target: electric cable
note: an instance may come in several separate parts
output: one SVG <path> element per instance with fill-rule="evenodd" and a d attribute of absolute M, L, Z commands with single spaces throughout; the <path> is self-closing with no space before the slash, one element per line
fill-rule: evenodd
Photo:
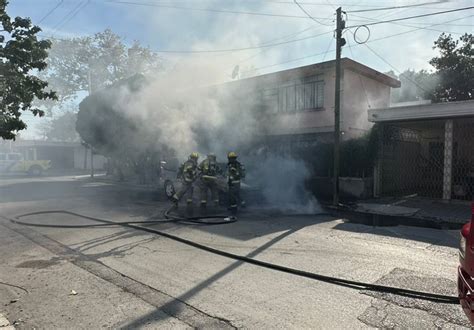
<path fill-rule="evenodd" d="M 134 229 L 158 235 L 213 254 L 265 268 L 315 280 L 345 287 L 360 290 L 364 290 L 387 293 L 439 303 L 452 304 L 459 304 L 459 299 L 458 297 L 395 287 L 357 281 L 334 277 L 310 272 L 275 264 L 224 251 L 159 230 L 130 223 L 119 223 L 112 221 L 82 215 L 64 210 L 55 210 L 53 211 L 45 211 L 33 212 L 16 216 L 15 219 L 29 216 L 53 213 L 60 213 L 73 215 L 99 222 L 112 224 Z M 27 223 L 11 219 L 9 220 L 15 223 L 29 225 Z"/>
<path fill-rule="evenodd" d="M 59 27 L 61 25 L 78 9 L 85 3 L 85 0 L 77 3 L 75 7 L 68 12 L 52 29 L 53 31 L 53 34 Z"/>
<path fill-rule="evenodd" d="M 388 7 L 378 7 L 366 9 L 356 10 L 347 11 L 348 13 L 363 12 L 381 11 L 399 9 L 407 8 L 418 7 L 424 6 L 432 4 L 444 4 L 447 2 L 443 1 L 433 1 L 431 2 L 419 3 L 415 4 L 405 5 L 396 6 Z"/>
<path fill-rule="evenodd" d="M 446 31 L 437 29 L 433 29 L 428 26 L 429 27 L 424 27 L 425 30 L 428 30 L 437 32 L 455 34 L 459 35 L 463 34 L 458 32 Z M 401 26 L 416 28 L 418 28 L 419 27 L 411 24 L 410 24 L 395 22 L 390 22 L 388 23 L 393 24 Z M 374 22 L 381 22 L 383 21 L 371 18 L 353 14 L 352 16 L 360 18 Z M 357 27 L 367 27 L 367 25 L 371 25 L 367 23 L 365 24 L 361 24 Z"/>
<path fill-rule="evenodd" d="M 281 65 L 298 61 L 318 56 L 325 53 L 318 53 L 309 55 L 292 59 L 277 63 L 255 68 L 255 70 L 259 70 L 268 68 Z M 367 43 L 375 42 L 402 35 L 426 29 L 426 27 L 419 27 L 406 31 L 405 31 L 394 34 L 384 36 L 367 41 Z M 457 18 L 443 22 L 439 23 L 435 23 L 428 26 L 428 27 L 433 26 L 438 26 L 447 23 L 473 17 L 474 15 L 470 15 L 459 18 Z M 329 51 L 334 53 L 335 48 Z M 247 71 L 242 71 L 245 72 Z"/>
<path fill-rule="evenodd" d="M 172 5 L 165 5 L 153 3 L 138 2 L 134 1 L 110 0 L 105 0 L 106 3 L 117 4 L 132 5 L 152 7 L 165 8 L 185 10 L 210 12 L 235 14 L 256 16 L 279 17 L 284 18 L 288 18 L 307 19 L 307 16 L 296 15 L 282 14 L 278 14 L 259 12 L 254 12 L 240 11 L 220 9 L 206 8 L 199 8 L 182 6 Z M 322 20 L 328 20 L 325 18 L 316 18 Z"/>
<path fill-rule="evenodd" d="M 429 91 L 427 90 L 419 84 L 414 80 L 413 80 L 404 74 L 390 63 L 382 56 L 380 55 L 374 50 L 369 46 L 368 46 L 366 42 L 364 43 L 360 43 L 366 46 L 372 53 L 398 73 L 398 74 L 406 79 L 422 90 L 427 93 L 429 93 Z M 349 32 L 353 34 L 354 39 L 357 43 L 355 36 L 355 34 L 350 30 L 348 30 Z"/>
<path fill-rule="evenodd" d="M 359 80 L 360 83 L 364 91 L 365 99 L 366 97 L 366 102 L 369 110 L 371 107 L 369 100 L 367 91 L 364 84 L 361 76 L 359 72 L 357 72 L 357 73 Z M 347 43 L 353 59 L 355 58 L 354 55 L 349 38 L 347 39 Z M 350 30 L 345 30 L 348 31 Z M 355 34 L 354 37 L 355 39 Z"/>
<path fill-rule="evenodd" d="M 469 7 L 457 8 L 455 9 L 431 13 L 423 14 L 412 16 L 399 18 L 388 20 L 379 21 L 370 23 L 366 23 L 365 25 L 376 25 L 386 23 L 396 22 L 398 21 L 407 20 L 415 18 L 425 17 L 443 14 L 454 12 L 467 10 L 474 9 L 474 5 Z M 345 27 L 348 29 L 357 27 L 359 25 L 353 25 L 355 26 L 351 26 Z"/>
<path fill-rule="evenodd" d="M 58 4 L 55 6 L 46 14 L 38 21 L 38 24 L 42 23 L 45 19 L 51 15 L 55 10 L 61 6 L 64 1 L 65 0 L 60 0 Z"/>
<path fill-rule="evenodd" d="M 83 4 L 69 17 L 61 24 L 54 30 L 59 30 L 59 28 L 63 27 L 65 25 L 70 21 L 83 9 L 89 4 L 91 0 L 85 0 Z"/>
<path fill-rule="evenodd" d="M 300 8 L 300 10 L 304 12 L 308 17 L 309 18 L 319 24 L 325 26 L 332 26 L 332 24 L 329 24 L 323 23 L 318 20 L 306 11 L 302 5 L 298 3 L 298 1 L 297 0 L 293 0 L 296 5 Z"/>

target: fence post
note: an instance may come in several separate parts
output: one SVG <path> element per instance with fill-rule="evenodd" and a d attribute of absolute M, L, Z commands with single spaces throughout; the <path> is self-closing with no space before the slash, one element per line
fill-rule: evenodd
<path fill-rule="evenodd" d="M 444 148 L 443 183 L 443 200 L 450 200 L 452 192 L 452 176 L 453 142 L 453 120 L 445 120 L 444 139 Z"/>

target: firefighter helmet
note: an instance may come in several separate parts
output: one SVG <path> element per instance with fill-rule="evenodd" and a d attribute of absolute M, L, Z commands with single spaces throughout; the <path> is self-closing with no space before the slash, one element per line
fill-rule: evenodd
<path fill-rule="evenodd" d="M 228 155 L 228 159 L 235 159 L 237 158 L 237 154 L 234 152 L 229 152 Z"/>
<path fill-rule="evenodd" d="M 196 152 L 192 152 L 189 157 L 191 159 L 195 159 L 196 161 L 199 157 L 199 154 Z"/>
<path fill-rule="evenodd" d="M 206 156 L 210 159 L 211 159 L 215 160 L 216 158 L 216 154 L 212 153 L 210 153 Z"/>

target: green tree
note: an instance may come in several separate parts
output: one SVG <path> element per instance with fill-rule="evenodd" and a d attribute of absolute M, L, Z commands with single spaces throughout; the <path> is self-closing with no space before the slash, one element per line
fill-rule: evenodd
<path fill-rule="evenodd" d="M 26 128 L 26 124 L 21 118 L 22 111 L 31 111 L 34 115 L 43 116 L 44 112 L 32 104 L 35 98 L 41 100 L 56 99 L 55 91 L 45 91 L 49 83 L 37 77 L 34 73 L 45 70 L 47 64 L 45 60 L 48 55 L 47 51 L 52 44 L 47 40 L 38 40 L 37 35 L 41 30 L 38 26 L 32 25 L 30 18 L 17 17 L 13 20 L 6 12 L 7 0 L 0 0 L 0 23 L 2 27 L 2 34 L 0 34 L 0 88 L 1 94 L 0 109 L 0 136 L 4 139 L 15 139 L 18 132 Z"/>
<path fill-rule="evenodd" d="M 396 75 L 393 71 L 386 73 L 401 81 L 401 87 L 392 90 L 391 97 L 391 102 L 395 103 L 400 102 L 418 101 L 425 99 L 432 99 L 434 92 L 434 90 L 439 80 L 437 74 L 431 73 L 425 70 L 415 71 L 416 70 L 407 69 L 399 75 Z"/>
<path fill-rule="evenodd" d="M 71 112 L 66 112 L 58 117 L 51 120 L 40 127 L 40 133 L 46 140 L 50 141 L 73 142 L 79 142 L 79 136 L 76 130 L 77 113 Z"/>
<path fill-rule="evenodd" d="M 474 98 L 474 51 L 473 47 L 474 41 L 474 35 L 466 33 L 459 38 L 459 40 L 455 40 L 449 35 L 443 33 L 439 36 L 438 40 L 434 42 L 434 49 L 438 50 L 440 55 L 431 59 L 429 63 L 436 69 L 436 73 L 440 78 L 433 95 L 434 102 L 443 102 L 469 100 Z"/>
<path fill-rule="evenodd" d="M 94 92 L 111 85 L 116 82 L 139 73 L 147 73 L 161 68 L 161 61 L 157 54 L 152 52 L 149 48 L 143 47 L 136 41 L 129 47 L 124 44 L 123 40 L 109 29 L 91 36 L 67 39 L 54 40 L 47 62 L 49 67 L 42 74 L 42 78 L 48 81 L 58 92 L 60 105 L 77 98 L 78 92 L 90 91 Z M 56 104 L 44 103 L 42 104 L 50 109 Z"/>

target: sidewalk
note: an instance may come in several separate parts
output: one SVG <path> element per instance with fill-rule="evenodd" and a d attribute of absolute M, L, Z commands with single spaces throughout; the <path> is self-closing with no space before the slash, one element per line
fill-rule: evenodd
<path fill-rule="evenodd" d="M 359 212 L 393 216 L 400 216 L 429 221 L 436 223 L 446 223 L 462 225 L 468 222 L 471 218 L 471 207 L 469 202 L 456 201 L 452 202 L 445 202 L 441 200 L 416 197 L 414 198 L 383 198 L 370 200 L 356 203 L 355 210 Z"/>

